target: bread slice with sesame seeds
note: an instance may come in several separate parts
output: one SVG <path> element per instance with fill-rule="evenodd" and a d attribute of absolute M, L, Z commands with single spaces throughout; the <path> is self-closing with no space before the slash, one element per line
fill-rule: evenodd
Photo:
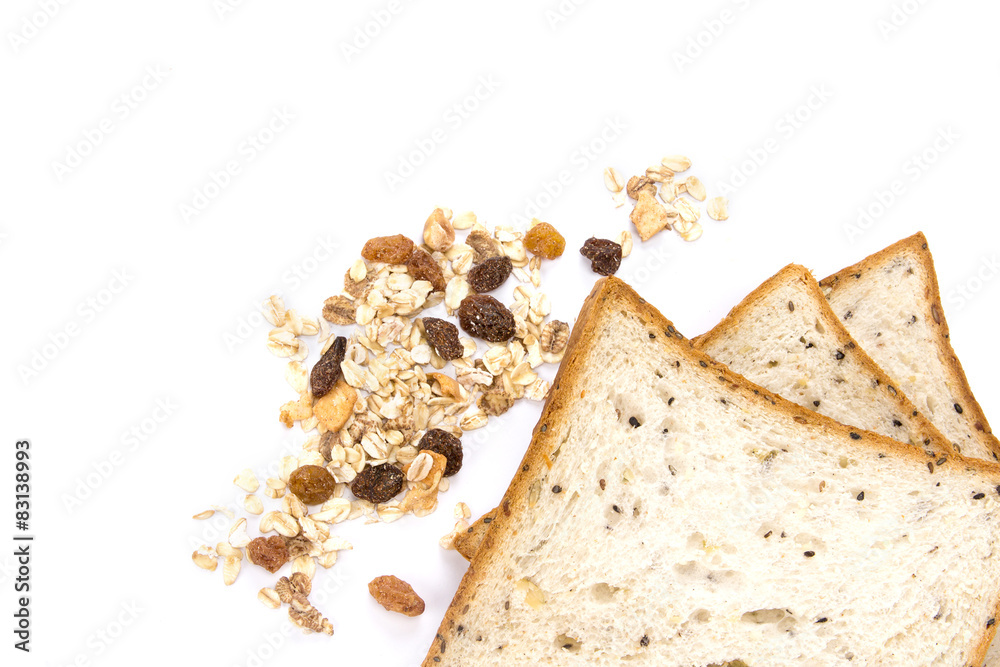
<path fill-rule="evenodd" d="M 773 395 L 692 347 L 662 315 L 618 279 L 601 279 L 585 303 L 531 443 L 434 638 L 423 665 L 685 665 L 978 665 L 994 632 L 1000 599 L 1000 466 L 953 455 L 938 465 L 919 448 L 839 423 Z"/>
<path fill-rule="evenodd" d="M 1000 445 L 970 387 L 961 364 L 950 343 L 950 334 L 941 303 L 936 274 L 926 238 L 918 232 L 821 281 L 820 285 L 833 310 L 850 333 L 885 371 L 899 382 L 901 388 L 917 407 L 952 443 L 963 455 L 990 460 L 1000 460 Z"/>
<path fill-rule="evenodd" d="M 709 332 L 693 339 L 696 347 L 750 380 L 785 398 L 843 423 L 864 428 L 918 447 L 948 455 L 954 453 L 949 440 L 922 415 L 896 384 L 866 353 L 854 340 L 831 309 L 808 268 L 792 264 L 784 268 L 751 293 Z"/>

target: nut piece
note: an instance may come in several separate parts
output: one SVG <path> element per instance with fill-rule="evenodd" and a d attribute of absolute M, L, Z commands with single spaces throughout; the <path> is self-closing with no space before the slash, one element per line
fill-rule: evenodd
<path fill-rule="evenodd" d="M 393 575 L 376 577 L 368 585 L 369 592 L 374 599 L 388 611 L 396 612 L 411 617 L 419 616 L 425 610 L 425 603 L 415 592 L 409 584 Z"/>
<path fill-rule="evenodd" d="M 247 547 L 247 557 L 250 562 L 263 568 L 272 574 L 278 571 L 289 559 L 288 550 L 284 539 L 279 536 L 272 536 L 267 538 L 259 537 L 251 540 Z"/>
<path fill-rule="evenodd" d="M 570 333 L 570 328 L 568 324 L 559 320 L 553 320 L 546 324 L 541 333 L 540 342 L 542 351 L 547 353 L 558 354 L 564 350 L 567 344 Z"/>
<path fill-rule="evenodd" d="M 709 200 L 707 204 L 707 214 L 713 219 L 719 221 L 723 221 L 728 219 L 728 203 L 725 197 L 717 196 Z"/>
<path fill-rule="evenodd" d="M 427 246 L 432 249 L 438 251 L 444 251 L 451 247 L 455 239 L 455 230 L 451 223 L 445 216 L 444 211 L 440 208 L 436 208 L 427 219 L 424 226 L 423 235 L 424 240 Z"/>
<path fill-rule="evenodd" d="M 704 201 L 706 197 L 706 190 L 704 185 L 696 176 L 689 176 L 684 183 L 686 191 L 695 199 L 699 201 Z"/>
<path fill-rule="evenodd" d="M 629 218 L 635 226 L 643 243 L 663 229 L 669 229 L 670 225 L 667 212 L 663 205 L 659 203 L 653 195 L 645 191 L 639 193 L 638 201 Z"/>
<path fill-rule="evenodd" d="M 481 262 L 488 258 L 500 256 L 500 250 L 495 240 L 491 237 L 489 233 L 481 229 L 474 229 L 468 236 L 465 242 L 473 249 L 474 253 L 473 261 L 477 263 Z"/>
<path fill-rule="evenodd" d="M 345 326 L 353 325 L 355 323 L 356 311 L 355 304 L 345 296 L 341 295 L 328 297 L 324 303 L 322 311 L 322 317 L 326 320 L 336 325 Z"/>
<path fill-rule="evenodd" d="M 664 157 L 661 161 L 662 165 L 675 172 L 680 172 L 685 171 L 691 167 L 691 163 L 690 159 L 682 155 L 671 155 Z"/>
<path fill-rule="evenodd" d="M 655 196 L 656 192 L 656 185 L 648 176 L 632 176 L 629 180 L 626 186 L 626 190 L 629 197 L 637 200 L 640 192 L 646 191 L 651 195 Z"/>
<path fill-rule="evenodd" d="M 328 431 L 338 431 L 344 426 L 353 413 L 354 406 L 357 400 L 357 391 L 341 378 L 329 393 L 315 401 L 312 407 L 312 414 L 325 426 Z"/>
<path fill-rule="evenodd" d="M 604 168 L 604 182 L 608 190 L 614 193 L 620 192 L 624 186 L 624 181 L 617 169 L 610 167 Z"/>
<path fill-rule="evenodd" d="M 364 259 L 391 264 L 401 264 L 405 262 L 414 248 L 413 242 L 405 236 L 397 234 L 397 235 L 372 238 L 363 247 L 361 254 Z"/>

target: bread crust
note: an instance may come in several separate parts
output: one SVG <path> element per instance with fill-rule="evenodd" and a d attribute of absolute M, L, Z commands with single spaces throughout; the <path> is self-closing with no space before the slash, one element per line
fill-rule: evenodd
<path fill-rule="evenodd" d="M 951 455 L 956 453 L 949 439 L 934 426 L 915 406 L 893 380 L 867 353 L 842 324 L 828 303 L 812 273 L 805 266 L 789 264 L 763 283 L 740 302 L 710 331 L 691 340 L 700 351 L 709 343 L 741 326 L 756 303 L 768 299 L 774 291 L 794 280 L 799 281 L 809 293 L 814 303 L 820 310 L 824 326 L 835 335 L 839 347 L 848 348 L 855 359 L 859 361 L 868 374 L 879 381 L 879 391 L 897 404 L 897 409 L 911 418 L 919 429 L 927 447 Z"/>
<path fill-rule="evenodd" d="M 995 459 L 1000 460 L 1000 441 L 994 435 L 980 404 L 976 401 L 961 363 L 950 343 L 950 332 L 941 302 L 940 293 L 933 261 L 926 238 L 921 231 L 869 256 L 857 263 L 819 281 L 820 288 L 835 290 L 841 285 L 882 265 L 893 256 L 910 255 L 923 267 L 928 281 L 924 313 L 925 321 L 934 323 L 935 343 L 939 358 L 944 360 L 952 382 L 963 401 L 963 410 L 971 412 L 967 420 L 973 426 L 980 441 L 993 454 Z"/>
<path fill-rule="evenodd" d="M 712 373 L 732 391 L 738 392 L 744 399 L 770 405 L 802 426 L 851 440 L 854 446 L 868 446 L 890 455 L 911 459 L 921 465 L 927 458 L 923 451 L 878 434 L 847 426 L 784 399 L 752 383 L 698 350 L 674 328 L 672 323 L 621 280 L 612 276 L 599 280 L 585 301 L 571 335 L 564 358 L 520 466 L 497 508 L 496 513 L 456 592 L 422 664 L 426 667 L 432 667 L 442 661 L 453 638 L 479 587 L 489 583 L 481 580 L 482 573 L 501 556 L 505 537 L 516 531 L 519 512 L 526 511 L 529 488 L 540 470 L 547 466 L 549 452 L 556 449 L 558 429 L 549 429 L 549 424 L 557 423 L 562 413 L 571 408 L 575 393 L 569 390 L 579 376 L 587 371 L 583 362 L 589 342 L 607 309 L 601 306 L 610 300 L 623 311 L 637 317 L 653 330 L 667 334 L 656 338 L 657 344 L 670 344 L 702 367 L 695 372 Z M 950 461 L 1000 478 L 1000 466 L 984 461 L 953 455 Z M 974 662 L 981 662 L 995 629 L 995 624 L 984 629 L 984 635 L 978 642 Z M 1000 614 L 1000 598 L 993 605 Z"/>

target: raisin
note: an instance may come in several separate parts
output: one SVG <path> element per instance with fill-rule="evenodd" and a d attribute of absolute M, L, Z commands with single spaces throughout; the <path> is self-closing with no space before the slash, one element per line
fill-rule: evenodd
<path fill-rule="evenodd" d="M 433 258 L 427 252 L 415 246 L 405 261 L 407 267 L 407 271 L 414 280 L 424 280 L 431 283 L 433 291 L 444 291 L 448 285 L 441 268 Z"/>
<path fill-rule="evenodd" d="M 331 346 L 314 366 L 310 375 L 310 384 L 312 392 L 314 398 L 320 398 L 326 395 L 334 387 L 341 376 L 341 365 L 345 356 L 347 341 L 345 337 L 341 336 L 336 338 Z"/>
<path fill-rule="evenodd" d="M 306 465 L 298 468 L 291 473 L 288 484 L 289 490 L 305 504 L 310 505 L 321 504 L 325 502 L 333 495 L 336 483 L 333 477 L 326 468 L 314 465 Z"/>
<path fill-rule="evenodd" d="M 439 356 L 446 361 L 462 358 L 465 351 L 459 340 L 458 328 L 450 322 L 438 318 L 424 317 L 423 324 L 426 337 Z"/>
<path fill-rule="evenodd" d="M 443 475 L 447 477 L 454 475 L 461 469 L 463 460 L 463 453 L 461 441 L 458 437 L 446 431 L 439 429 L 430 429 L 421 439 L 417 446 L 418 450 L 427 450 L 445 456 L 447 463 Z"/>
<path fill-rule="evenodd" d="M 411 585 L 395 576 L 390 575 L 377 577 L 367 585 L 371 596 L 388 611 L 397 612 L 410 617 L 418 616 L 424 612 L 425 602 L 416 594 Z"/>
<path fill-rule="evenodd" d="M 407 261 L 414 247 L 413 241 L 402 235 L 397 235 L 373 238 L 366 242 L 362 250 L 361 254 L 364 259 L 392 264 L 401 264 Z"/>
<path fill-rule="evenodd" d="M 489 295 L 469 295 L 461 302 L 458 313 L 461 327 L 471 335 L 495 343 L 506 342 L 515 335 L 516 325 L 513 314 L 499 301 Z"/>
<path fill-rule="evenodd" d="M 606 276 L 613 275 L 619 268 L 622 257 L 622 249 L 620 245 L 610 240 L 592 237 L 585 242 L 579 253 L 591 260 L 591 267 L 594 272 Z"/>
<path fill-rule="evenodd" d="M 474 261 L 476 264 L 492 257 L 497 257 L 501 254 L 496 243 L 488 233 L 480 229 L 472 231 L 467 237 L 465 242 L 474 250 Z"/>
<path fill-rule="evenodd" d="M 393 498 L 403 488 L 405 477 L 400 469 L 388 463 L 378 465 L 365 468 L 362 472 L 357 475 L 351 485 L 352 493 L 358 498 L 375 504 L 387 502 Z"/>
<path fill-rule="evenodd" d="M 551 224 L 542 222 L 537 224 L 528 231 L 524 239 L 524 244 L 527 250 L 545 259 L 553 259 L 561 256 L 564 252 L 566 243 L 565 239 Z"/>
<path fill-rule="evenodd" d="M 500 287 L 510 275 L 513 269 L 512 261 L 508 256 L 488 258 L 472 268 L 468 274 L 468 281 L 472 289 L 479 293 L 490 292 Z"/>
<path fill-rule="evenodd" d="M 265 569 L 272 574 L 276 572 L 289 560 L 289 556 L 285 541 L 282 537 L 276 535 L 267 538 L 261 537 L 251 540 L 247 547 L 247 556 L 249 561 Z"/>

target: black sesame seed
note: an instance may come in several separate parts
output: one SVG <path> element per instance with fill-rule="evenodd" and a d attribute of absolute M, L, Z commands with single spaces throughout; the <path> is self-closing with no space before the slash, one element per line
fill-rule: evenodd
<path fill-rule="evenodd" d="M 543 424 L 540 429 L 540 432 L 546 432 L 547 430 L 547 425 L 545 425 Z"/>
<path fill-rule="evenodd" d="M 821 402 L 818 400 L 812 402 L 815 407 L 819 407 L 819 406 Z"/>
<path fill-rule="evenodd" d="M 663 434 L 665 434 L 669 433 L 669 429 L 668 428 L 664 428 L 662 431 Z"/>
<path fill-rule="evenodd" d="M 772 535 L 772 531 L 769 530 L 767 533 L 765 533 L 763 537 L 766 539 L 770 537 Z"/>
<path fill-rule="evenodd" d="M 790 300 L 787 305 L 788 305 L 788 307 L 789 311 L 793 312 L 795 308 L 794 303 Z"/>
<path fill-rule="evenodd" d="M 602 491 L 606 489 L 606 480 L 602 478 L 602 479 L 599 480 L 599 485 Z"/>
<path fill-rule="evenodd" d="M 934 469 L 934 465 L 933 462 L 929 462 L 928 461 L 927 466 L 931 474 L 933 474 Z"/>
<path fill-rule="evenodd" d="M 845 314 L 843 319 L 846 320 L 851 318 L 853 314 L 852 311 L 847 311 L 847 313 Z"/>
<path fill-rule="evenodd" d="M 984 498 L 985 494 L 981 492 L 980 493 L 976 493 L 973 497 L 974 500 L 979 500 Z"/>
<path fill-rule="evenodd" d="M 787 536 L 785 532 L 786 531 L 782 531 L 780 536 L 781 538 L 785 538 Z"/>
<path fill-rule="evenodd" d="M 817 618 L 816 623 L 824 623 L 828 621 L 828 618 L 826 617 L 822 617 L 818 619 Z"/>
<path fill-rule="evenodd" d="M 655 339 L 655 337 L 656 337 L 654 333 L 650 332 L 649 334 L 649 338 L 651 339 Z"/>
<path fill-rule="evenodd" d="M 613 508 L 613 511 L 620 514 L 621 512 L 621 510 L 619 506 L 617 505 L 613 505 L 612 510 Z"/>
<path fill-rule="evenodd" d="M 483 524 L 488 524 L 492 522 L 492 517 L 487 517 L 483 518 Z"/>
<path fill-rule="evenodd" d="M 456 629 L 457 632 L 460 633 L 464 632 L 464 627 L 463 625 L 459 625 Z"/>
<path fill-rule="evenodd" d="M 670 397 L 667 402 L 668 407 L 669 406 L 673 403 L 675 399 L 674 397 Z"/>
<path fill-rule="evenodd" d="M 936 465 L 940 466 L 946 464 L 947 460 L 944 456 L 936 461 Z"/>
<path fill-rule="evenodd" d="M 702 368 L 707 367 L 708 364 L 704 361 L 700 361 L 699 363 Z"/>
<path fill-rule="evenodd" d="M 811 558 L 815 556 L 815 552 L 810 550 L 804 552 L 804 556 L 808 558 Z"/>
<path fill-rule="evenodd" d="M 632 427 L 637 428 L 641 425 L 637 418 L 633 416 L 629 418 L 629 423 Z"/>
<path fill-rule="evenodd" d="M 961 414 L 963 413 L 963 409 L 961 405 L 957 403 L 954 404 L 954 409 L 955 409 L 957 413 Z"/>
<path fill-rule="evenodd" d="M 506 611 L 510 609 L 510 603 L 509 601 L 510 600 L 506 601 L 504 606 Z"/>
<path fill-rule="evenodd" d="M 862 501 L 865 499 L 865 495 L 864 491 L 861 491 L 856 497 L 857 501 Z"/>
<path fill-rule="evenodd" d="M 834 354 L 836 360 L 841 360 L 845 358 L 845 354 L 842 351 L 838 350 L 835 355 Z"/>
<path fill-rule="evenodd" d="M 995 618 L 992 618 L 987 621 L 987 627 L 990 627 L 994 625 L 995 623 Z"/>
<path fill-rule="evenodd" d="M 526 464 L 522 467 L 522 471 L 525 472 L 529 471 L 530 469 L 530 465 Z"/>
<path fill-rule="evenodd" d="M 859 440 L 862 438 L 861 437 L 858 433 L 854 432 L 850 432 L 850 437 L 854 440 Z"/>
<path fill-rule="evenodd" d="M 995 487 L 996 492 L 1000 495 L 1000 485 L 996 486 L 998 487 Z"/>
<path fill-rule="evenodd" d="M 676 330 L 673 325 L 668 325 L 667 331 L 672 334 L 672 332 L 673 334 Z"/>
<path fill-rule="evenodd" d="M 809 349 L 815 347 L 814 343 L 811 342 L 806 345 L 806 349 Z"/>
<path fill-rule="evenodd" d="M 901 421 L 897 419 L 894 419 L 893 421 L 893 425 L 897 427 L 901 427 L 903 425 Z"/>
<path fill-rule="evenodd" d="M 559 485 L 554 485 L 552 488 L 552 492 L 556 494 L 561 493 L 562 489 L 563 488 Z"/>

